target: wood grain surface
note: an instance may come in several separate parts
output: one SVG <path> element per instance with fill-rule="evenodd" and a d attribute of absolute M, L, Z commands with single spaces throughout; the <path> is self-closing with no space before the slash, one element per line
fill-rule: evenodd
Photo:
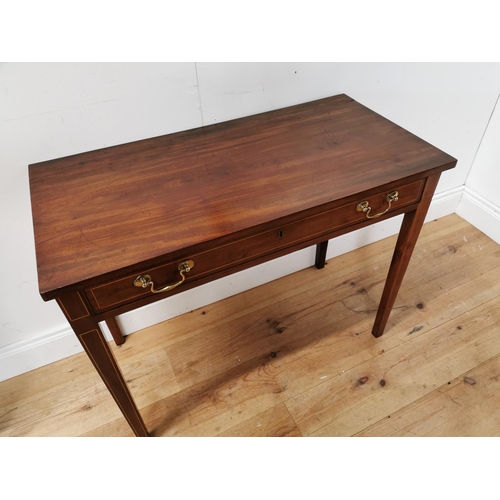
<path fill-rule="evenodd" d="M 453 168 L 456 160 L 345 95 L 340 95 L 317 101 L 214 125 L 30 165 L 29 172 L 40 291 L 43 295 L 80 282 L 229 235 L 401 179 L 429 171 Z"/>

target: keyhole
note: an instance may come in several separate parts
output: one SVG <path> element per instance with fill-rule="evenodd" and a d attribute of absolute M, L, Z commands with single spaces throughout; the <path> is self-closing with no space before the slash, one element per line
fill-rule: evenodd
<path fill-rule="evenodd" d="M 279 233 L 279 237 L 282 238 L 283 236 L 283 230 L 280 230 Z"/>

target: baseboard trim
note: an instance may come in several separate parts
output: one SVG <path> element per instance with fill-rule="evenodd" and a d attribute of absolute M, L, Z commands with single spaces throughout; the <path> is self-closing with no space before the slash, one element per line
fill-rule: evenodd
<path fill-rule="evenodd" d="M 463 195 L 456 212 L 463 218 L 476 227 L 497 243 L 500 243 L 500 208 L 489 201 L 470 188 L 465 187 Z"/>
<path fill-rule="evenodd" d="M 0 348 L 0 381 L 22 374 L 80 352 L 83 350 L 78 340 L 69 326 L 40 336 L 36 338 L 17 342 Z"/>
<path fill-rule="evenodd" d="M 462 198 L 464 190 L 464 186 L 460 186 L 445 191 L 434 196 L 425 221 L 426 222 L 446 216 L 456 212 Z"/>
<path fill-rule="evenodd" d="M 295 253 L 235 274 L 193 289 L 120 316 L 118 321 L 125 335 L 234 295 L 313 265 L 315 253 L 315 248 L 308 248 Z M 75 354 L 83 349 L 69 326 L 27 341 L 22 341 L 0 348 L 0 381 L 8 379 Z M 400 227 L 402 215 L 336 238 L 329 247 L 327 258 L 329 259 L 385 238 L 397 233 Z M 454 213 L 459 205 L 464 190 L 462 186 L 438 194 L 434 196 L 426 221 L 433 220 Z M 102 328 L 107 339 L 112 339 L 104 323 Z"/>

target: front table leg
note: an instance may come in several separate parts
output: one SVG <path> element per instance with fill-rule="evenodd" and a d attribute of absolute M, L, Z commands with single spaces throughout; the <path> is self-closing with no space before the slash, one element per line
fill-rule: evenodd
<path fill-rule="evenodd" d="M 425 185 L 421 200 L 416 210 L 405 214 L 399 234 L 387 278 L 373 328 L 371 333 L 376 337 L 380 337 L 383 333 L 398 293 L 405 273 L 422 227 L 436 187 L 439 180 L 440 174 L 428 178 Z"/>
<path fill-rule="evenodd" d="M 84 301 L 78 292 L 57 298 L 57 301 L 90 359 L 134 432 L 137 436 L 144 437 L 149 435 L 143 420 L 135 404 L 111 350 L 95 318 L 89 311 Z"/>

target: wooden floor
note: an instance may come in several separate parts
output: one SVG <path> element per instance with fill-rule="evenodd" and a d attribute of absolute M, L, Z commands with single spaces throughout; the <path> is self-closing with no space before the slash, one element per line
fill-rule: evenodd
<path fill-rule="evenodd" d="M 500 436 L 500 246 L 458 216 L 453 215 L 425 224 L 383 338 L 374 339 L 370 332 L 395 242 L 395 236 L 331 260 L 323 270 L 310 268 L 131 335 L 122 347 L 112 347 L 149 430 L 159 436 Z M 0 436 L 128 436 L 133 435 L 85 354 L 77 355 L 0 383 Z"/>

